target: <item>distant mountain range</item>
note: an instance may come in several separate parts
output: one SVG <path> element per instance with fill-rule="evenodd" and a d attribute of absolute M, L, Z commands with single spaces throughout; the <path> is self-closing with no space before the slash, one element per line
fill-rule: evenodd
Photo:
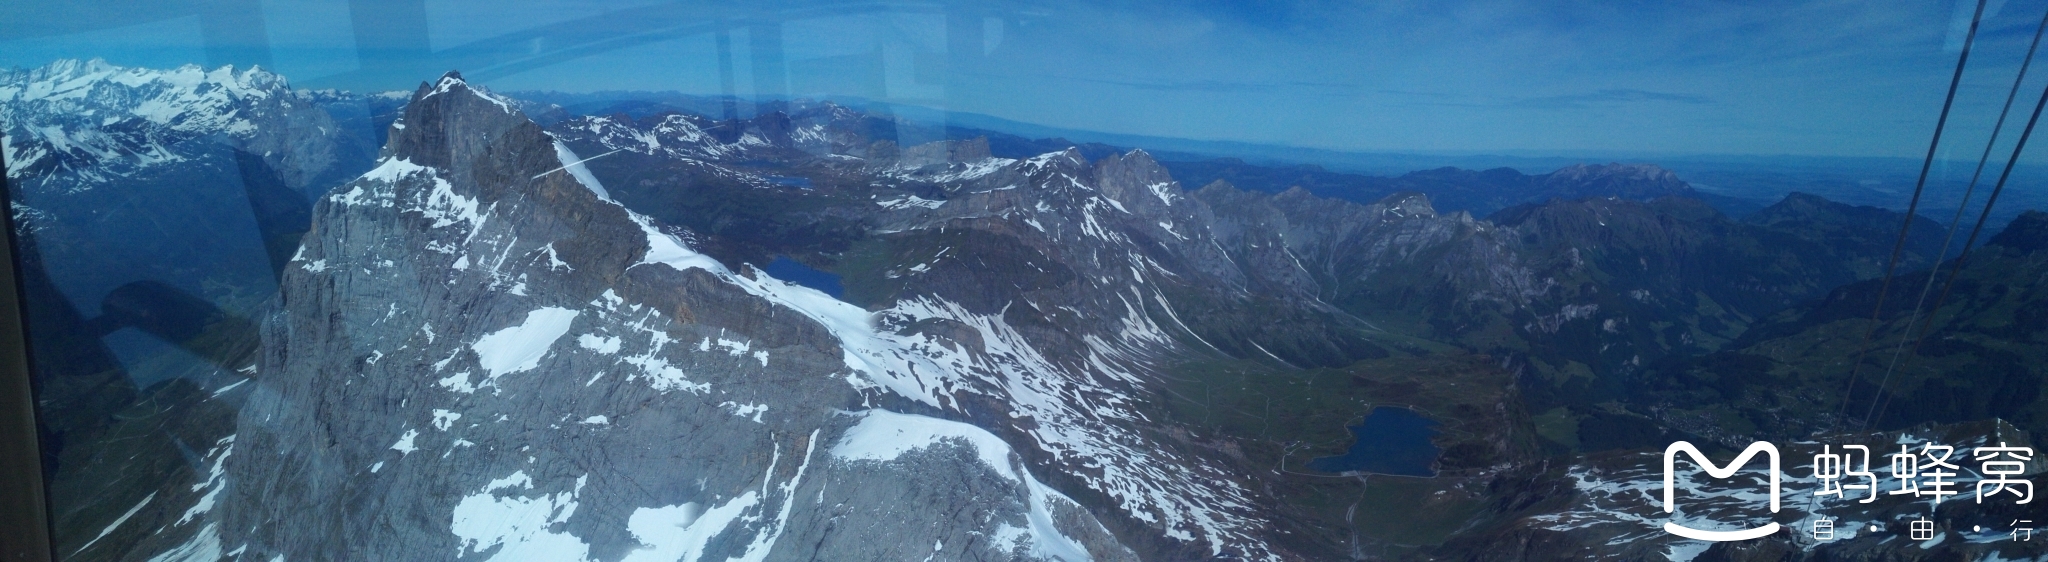
<path fill-rule="evenodd" d="M 1397 176 L 1414 171 L 1450 167 L 1473 170 L 1510 168 L 1526 174 L 1538 174 L 1579 164 L 1609 161 L 1656 162 L 1691 180 L 1718 207 L 1738 218 L 1791 192 L 1806 192 L 1857 205 L 1903 209 L 1923 163 L 1918 158 L 1662 154 L 1621 151 L 1570 153 L 1499 152 L 1448 153 L 1344 151 L 1249 142 L 1197 140 L 1052 127 L 986 115 L 850 98 L 839 103 L 907 122 L 925 124 L 916 137 L 924 141 L 1010 135 L 1024 140 L 1045 139 L 1061 146 L 1076 145 L 1092 157 L 1142 146 L 1169 164 L 1240 161 L 1272 168 L 1322 171 L 1363 176 Z M 728 110 L 743 118 L 758 111 L 755 101 L 675 92 L 607 91 L 576 93 L 529 91 L 512 94 L 534 105 L 522 108 L 543 124 L 573 114 L 606 114 L 622 112 L 640 116 L 669 110 L 722 118 Z M 1932 170 L 1924 209 L 1954 209 L 1976 162 L 1939 159 Z M 2048 195 L 2022 191 L 2008 195 L 2021 198 L 1994 217 L 1994 225 L 2003 225 L 2023 209 L 2048 207 Z M 2013 178 L 2020 183 L 2048 182 L 2048 170 L 2022 162 Z M 1982 183 L 1994 182 L 1998 163 L 1993 162 Z M 773 101 L 759 107 L 777 108 Z"/>
<path fill-rule="evenodd" d="M 1836 395 L 1905 214 L 1798 193 L 1746 209 L 1650 164 L 1569 165 L 1546 173 L 1445 168 L 1381 177 L 1038 138 L 816 102 L 791 102 L 745 116 L 700 99 L 605 102 L 587 96 L 494 94 L 452 72 L 399 95 L 300 91 L 262 70 L 149 70 L 66 62 L 0 79 L 0 109 L 25 245 L 37 350 L 45 406 L 60 548 L 74 559 L 470 559 L 515 554 L 561 560 L 999 559 L 1003 560 L 1668 559 L 2023 558 L 2048 550 L 1963 539 L 1923 545 L 1862 532 L 1825 545 L 1784 536 L 1706 548 L 1647 527 L 1661 446 L 1682 437 L 1709 447 L 1834 432 L 1868 442 L 1993 430 L 2020 443 L 2041 430 L 2039 282 L 2044 219 L 2025 213 L 1973 255 L 1918 359 L 1879 393 Z M 1369 412 L 1402 407 L 1428 422 L 1407 452 L 1431 476 L 1389 475 L 1332 464 L 1357 442 Z M 1914 216 L 1890 302 L 1915 295 L 1943 254 L 1940 224 Z M 1904 512 L 1801 504 L 1780 515 L 1875 521 Z M 129 327 L 183 351 L 139 356 L 109 344 Z M 1695 485 L 1710 513 L 1745 518 L 1740 492 Z M 1830 416 L 1897 397 L 1900 388 L 1927 394 L 1866 421 Z M 1876 347 L 1912 320 L 1888 311 Z M 1993 507 L 1954 506 L 1949 516 L 2003 515 Z M 146 226 L 107 230 L 107 216 Z"/>

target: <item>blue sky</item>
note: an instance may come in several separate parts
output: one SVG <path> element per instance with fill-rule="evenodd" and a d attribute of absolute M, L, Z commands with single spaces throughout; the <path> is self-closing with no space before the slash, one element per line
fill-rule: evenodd
<path fill-rule="evenodd" d="M 103 57 L 115 63 L 152 66 L 261 62 L 304 86 L 366 90 L 407 88 L 451 67 L 497 89 L 724 91 L 716 32 L 724 30 L 733 58 L 734 93 L 742 95 L 847 96 L 990 115 L 1023 122 L 1109 132 L 1376 151 L 1544 154 L 1770 154 L 1907 157 L 1923 155 L 1973 1 L 1631 2 L 1395 1 L 1389 2 L 993 2 L 978 4 L 839 4 L 790 1 L 738 7 L 711 3 L 458 0 L 242 0 L 230 4 L 173 2 L 141 10 L 102 0 L 58 3 L 16 2 L 11 23 L 0 23 L 0 65 L 37 66 L 59 57 Z M 1974 159 L 2044 9 L 2044 0 L 1994 0 L 1960 97 L 1949 157 Z M 2048 78 L 2044 67 L 2022 94 L 2021 118 Z M 779 43 L 759 22 L 781 22 Z"/>

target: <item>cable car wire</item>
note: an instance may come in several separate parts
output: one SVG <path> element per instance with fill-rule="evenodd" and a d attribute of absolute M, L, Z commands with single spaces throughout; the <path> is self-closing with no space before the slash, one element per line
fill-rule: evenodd
<path fill-rule="evenodd" d="M 1925 308 L 1925 322 L 1921 322 L 1923 306 L 1934 288 L 1945 260 L 1985 167 L 2006 122 L 2009 112 L 2024 81 L 2048 25 L 2048 13 L 2045 13 L 2018 71 L 1974 173 L 1962 196 L 1937 256 L 1929 270 L 1927 280 L 1895 348 L 1872 404 L 1873 411 L 1866 413 L 1861 427 L 1867 428 L 1886 412 L 1891 399 L 1883 394 L 1894 372 L 1907 370 L 1933 324 L 1936 315 L 1966 260 L 1967 254 L 2005 181 L 2027 140 L 2027 132 L 2023 133 L 1984 211 L 1951 269 L 1949 280 L 1944 283 L 1940 298 L 1935 299 L 1933 306 Z M 2044 91 L 2043 99 L 2048 101 L 2048 91 Z M 2030 119 L 2028 133 L 2034 123 Z"/>
<path fill-rule="evenodd" d="M 1884 303 L 1887 298 L 1891 283 L 1921 198 L 1963 75 L 1981 22 L 1986 0 L 1978 0 L 1967 35 L 1965 39 L 1920 173 L 1896 242 L 1883 274 L 1884 280 L 1871 316 L 1872 324 L 1865 334 L 1849 373 L 1843 397 L 1834 418 L 1830 423 L 1831 430 L 1846 412 L 1856 384 L 1858 372 L 1879 327 Z M 1874 394 L 1873 403 L 1878 399 Z"/>

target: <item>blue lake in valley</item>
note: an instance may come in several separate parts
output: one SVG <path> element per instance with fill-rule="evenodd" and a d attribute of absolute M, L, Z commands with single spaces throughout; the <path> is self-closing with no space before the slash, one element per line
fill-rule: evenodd
<path fill-rule="evenodd" d="M 1311 459 L 1307 464 L 1309 468 L 1323 472 L 1338 473 L 1354 471 L 1407 476 L 1435 476 L 1431 466 L 1442 451 L 1430 441 L 1439 424 L 1407 408 L 1395 407 L 1378 407 L 1371 411 L 1360 424 L 1347 427 L 1357 440 L 1343 455 Z"/>
<path fill-rule="evenodd" d="M 810 179 L 802 177 L 765 175 L 761 177 L 779 185 L 804 189 L 813 189 L 814 187 Z"/>
<path fill-rule="evenodd" d="M 762 271 L 775 278 L 823 292 L 837 299 L 842 298 L 844 291 L 839 275 L 819 270 L 803 264 L 787 257 L 778 255 L 769 263 L 762 267 Z"/>

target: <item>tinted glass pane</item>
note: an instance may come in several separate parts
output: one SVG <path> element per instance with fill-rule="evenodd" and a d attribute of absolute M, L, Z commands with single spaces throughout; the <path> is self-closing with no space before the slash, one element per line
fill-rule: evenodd
<path fill-rule="evenodd" d="M 61 560 L 651 560 L 2038 559 L 2035 436 L 2048 425 L 2048 201 L 2035 133 L 2048 75 L 2032 64 L 2048 2 L 1559 5 L 1531 2 L 1337 4 L 482 2 L 467 0 L 243 0 L 146 4 L 26 1 L 0 8 L 0 122 L 54 548 Z"/>

